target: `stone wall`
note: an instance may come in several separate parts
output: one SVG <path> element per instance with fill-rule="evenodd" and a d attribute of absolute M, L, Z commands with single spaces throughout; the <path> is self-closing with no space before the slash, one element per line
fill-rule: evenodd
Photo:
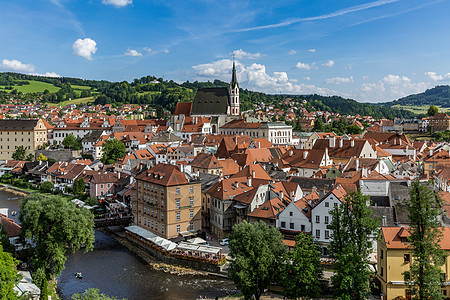
<path fill-rule="evenodd" d="M 36 150 L 35 152 L 36 158 L 41 153 L 47 157 L 48 159 L 52 159 L 56 161 L 72 161 L 70 160 L 81 158 L 81 152 L 83 151 L 79 150 L 75 151 L 69 149 L 67 150 Z"/>

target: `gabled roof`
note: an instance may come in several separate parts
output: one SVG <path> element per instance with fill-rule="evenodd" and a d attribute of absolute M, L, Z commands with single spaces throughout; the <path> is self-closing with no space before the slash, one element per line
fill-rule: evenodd
<path fill-rule="evenodd" d="M 410 227 L 382 227 L 382 233 L 383 239 L 385 244 L 388 249 L 406 249 L 410 248 L 410 244 L 405 240 L 410 234 Z M 450 228 L 446 227 L 439 227 L 443 234 L 440 241 L 440 245 L 443 250 L 450 250 Z"/>
<path fill-rule="evenodd" d="M 230 177 L 233 178 L 237 178 L 241 177 L 250 178 L 254 178 L 267 180 L 271 180 L 271 178 L 263 168 L 261 165 L 257 164 L 250 164 L 252 165 L 248 165 L 236 174 Z"/>
<path fill-rule="evenodd" d="M 9 238 L 10 237 L 14 237 L 19 236 L 20 230 L 21 230 L 21 226 L 19 224 L 15 223 L 15 221 L 9 218 L 5 215 L 4 214 L 0 214 L 1 223 L 4 227 Z"/>
<path fill-rule="evenodd" d="M 199 153 L 191 163 L 190 165 L 193 167 L 204 169 L 212 169 L 221 168 L 217 159 L 214 155 L 210 154 L 203 153 Z"/>
<path fill-rule="evenodd" d="M 198 89 L 193 102 L 191 114 L 194 115 L 226 115 L 227 113 L 229 102 L 229 93 L 228 88 L 224 87 L 217 88 L 202 88 Z"/>
<path fill-rule="evenodd" d="M 173 115 L 183 115 L 188 116 L 191 114 L 192 106 L 192 102 L 178 102 L 175 108 Z"/>
<path fill-rule="evenodd" d="M 169 164 L 164 164 L 160 163 L 147 171 L 142 173 L 136 177 L 136 179 L 165 186 L 174 186 L 179 185 L 188 184 L 189 182 L 186 177 L 178 168 L 179 167 Z"/>
<path fill-rule="evenodd" d="M 222 169 L 222 174 L 225 176 L 230 176 L 239 172 L 239 165 L 232 159 L 221 159 L 217 161 L 219 165 Z"/>
<path fill-rule="evenodd" d="M 286 207 L 286 203 L 285 205 L 279 198 L 274 198 L 264 203 L 259 207 L 247 215 L 249 217 L 257 218 L 262 219 L 270 219 L 274 220 L 277 219 L 279 213 L 283 211 Z"/>

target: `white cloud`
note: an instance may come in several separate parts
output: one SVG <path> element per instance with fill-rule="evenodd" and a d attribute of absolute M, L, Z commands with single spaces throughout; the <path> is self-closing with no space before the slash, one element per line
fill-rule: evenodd
<path fill-rule="evenodd" d="M 308 50 L 307 51 L 314 53 L 316 52 L 316 49 L 310 49 Z"/>
<path fill-rule="evenodd" d="M 321 65 L 324 67 L 332 67 L 336 64 L 335 63 L 333 60 L 329 60 L 325 63 Z"/>
<path fill-rule="evenodd" d="M 244 65 L 238 61 L 236 61 L 236 69 L 239 83 L 243 86 L 252 90 L 268 93 L 279 93 L 304 94 L 311 94 L 315 93 L 322 94 L 329 94 L 334 92 L 325 88 L 320 88 L 313 85 L 309 85 L 301 83 L 294 83 L 297 81 L 289 79 L 286 72 L 274 72 L 270 76 L 266 71 L 265 65 L 254 63 L 248 66 Z M 232 65 L 232 60 L 228 59 L 222 59 L 210 63 L 193 66 L 193 68 L 196 72 L 197 76 L 211 80 L 218 79 L 226 81 L 229 81 L 231 77 Z"/>
<path fill-rule="evenodd" d="M 84 38 L 86 39 L 78 39 L 73 43 L 72 47 L 74 51 L 74 55 L 80 56 L 85 58 L 89 60 L 93 60 L 92 55 L 96 53 L 97 49 L 96 45 L 98 44 L 93 40 L 89 38 Z"/>
<path fill-rule="evenodd" d="M 296 68 L 305 70 L 309 70 L 311 69 L 311 65 L 304 63 L 303 63 L 299 61 L 298 63 L 297 61 Z"/>
<path fill-rule="evenodd" d="M 362 78 L 364 81 L 368 80 L 370 77 L 366 75 L 363 75 Z"/>
<path fill-rule="evenodd" d="M 261 53 L 253 53 L 247 52 L 241 49 L 237 50 L 235 50 L 233 51 L 233 55 L 234 55 L 236 59 L 257 59 L 261 57 L 262 56 Z"/>
<path fill-rule="evenodd" d="M 132 49 L 128 49 L 124 54 L 128 56 L 133 56 L 135 57 L 142 56 L 142 53 L 141 53 L 137 51 Z"/>
<path fill-rule="evenodd" d="M 426 82 L 413 82 L 409 77 L 397 75 L 389 74 L 377 82 L 367 83 L 363 83 L 361 87 L 362 94 L 359 96 L 365 100 L 377 102 L 378 101 L 384 101 L 395 100 L 399 98 L 404 97 L 408 95 L 419 93 L 424 91 L 430 87 L 430 83 Z"/>
<path fill-rule="evenodd" d="M 1 64 L 0 65 L 0 69 L 4 70 L 20 72 L 33 72 L 35 69 L 34 65 L 30 64 L 25 64 L 18 60 L 12 59 L 14 60 L 3 59 Z"/>
<path fill-rule="evenodd" d="M 163 49 L 165 50 L 162 50 L 162 52 L 167 54 L 167 53 L 171 52 L 167 49 Z"/>
<path fill-rule="evenodd" d="M 152 52 L 152 49 L 148 47 L 144 47 L 143 50 L 149 53 Z"/>
<path fill-rule="evenodd" d="M 116 7 L 123 7 L 129 4 L 132 4 L 132 0 L 102 0 L 102 3 L 106 5 L 112 5 Z"/>
<path fill-rule="evenodd" d="M 446 73 L 446 74 L 439 75 L 435 72 L 427 72 L 424 74 L 434 81 L 439 81 L 446 80 L 450 79 L 450 73 Z"/>
<path fill-rule="evenodd" d="M 309 81 L 312 79 L 308 76 L 302 78 L 305 80 Z"/>
<path fill-rule="evenodd" d="M 296 50 L 290 50 L 289 53 L 289 55 L 295 55 L 297 53 Z"/>
<path fill-rule="evenodd" d="M 29 73 L 29 75 L 41 76 L 48 77 L 62 77 L 62 76 L 54 72 L 47 72 L 43 74 L 39 73 Z"/>
<path fill-rule="evenodd" d="M 339 77 L 329 78 L 324 81 L 328 84 L 334 84 L 349 83 L 353 83 L 354 81 L 352 76 L 348 77 Z"/>

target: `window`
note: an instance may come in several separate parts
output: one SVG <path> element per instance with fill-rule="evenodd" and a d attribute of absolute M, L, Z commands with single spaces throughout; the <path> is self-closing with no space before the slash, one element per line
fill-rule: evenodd
<path fill-rule="evenodd" d="M 190 186 L 190 193 L 194 193 L 194 187 L 192 186 Z"/>
<path fill-rule="evenodd" d="M 320 237 L 320 230 L 316 230 L 316 238 L 319 239 Z"/>
<path fill-rule="evenodd" d="M 334 203 L 334 207 L 337 207 L 338 206 L 337 203 Z"/>
<path fill-rule="evenodd" d="M 194 197 L 190 197 L 190 206 L 194 206 Z"/>
<path fill-rule="evenodd" d="M 151 224 L 151 228 L 155 227 L 154 226 L 154 221 L 152 221 Z"/>
<path fill-rule="evenodd" d="M 383 259 L 383 254 L 384 254 L 383 250 L 380 250 L 380 259 Z"/>
<path fill-rule="evenodd" d="M 177 225 L 176 228 L 178 234 L 180 231 L 180 225 Z"/>
<path fill-rule="evenodd" d="M 151 215 L 153 218 L 153 212 L 154 212 L 152 208 L 151 210 Z"/>
<path fill-rule="evenodd" d="M 158 228 L 158 224 L 155 220 L 155 230 L 159 229 Z"/>
<path fill-rule="evenodd" d="M 410 261 L 410 254 L 404 254 L 404 263 L 409 263 Z"/>
<path fill-rule="evenodd" d="M 161 215 L 161 221 L 164 221 L 164 212 L 162 212 Z"/>
<path fill-rule="evenodd" d="M 165 193 L 164 192 L 164 188 L 161 187 L 160 190 L 161 190 L 161 194 Z"/>
<path fill-rule="evenodd" d="M 192 219 L 194 216 L 194 210 L 190 210 L 190 218 Z"/>
<path fill-rule="evenodd" d="M 158 189 L 156 185 L 154 189 L 155 193 L 156 193 Z"/>
<path fill-rule="evenodd" d="M 190 226 L 189 227 L 191 231 L 194 230 L 194 223 L 192 222 L 190 222 Z"/>
<path fill-rule="evenodd" d="M 380 276 L 383 276 L 384 272 L 382 271 L 384 271 L 383 267 L 380 267 Z"/>
<path fill-rule="evenodd" d="M 161 207 L 164 207 L 164 199 L 161 199 Z"/>
<path fill-rule="evenodd" d="M 301 231 L 304 232 L 305 232 L 305 225 L 301 225 Z"/>
<path fill-rule="evenodd" d="M 329 224 L 329 216 L 325 216 L 325 224 Z"/>
<path fill-rule="evenodd" d="M 290 229 L 294 229 L 294 223 L 290 223 Z"/>
<path fill-rule="evenodd" d="M 176 195 L 180 195 L 180 188 L 176 188 Z"/>
<path fill-rule="evenodd" d="M 316 218 L 316 223 L 320 223 L 320 216 L 317 215 Z"/>
<path fill-rule="evenodd" d="M 180 212 L 176 212 L 176 220 L 179 221 L 180 221 L 181 217 L 180 219 Z"/>
<path fill-rule="evenodd" d="M 329 231 L 327 230 L 325 230 L 325 239 L 329 239 Z"/>
<path fill-rule="evenodd" d="M 180 208 L 180 199 L 176 199 L 176 208 Z"/>
<path fill-rule="evenodd" d="M 329 207 L 329 202 L 325 202 L 325 207 Z"/>
<path fill-rule="evenodd" d="M 293 212 L 289 212 L 289 215 L 292 216 L 293 216 Z"/>
<path fill-rule="evenodd" d="M 283 220 L 281 223 L 281 228 L 285 228 L 286 226 L 286 224 Z"/>

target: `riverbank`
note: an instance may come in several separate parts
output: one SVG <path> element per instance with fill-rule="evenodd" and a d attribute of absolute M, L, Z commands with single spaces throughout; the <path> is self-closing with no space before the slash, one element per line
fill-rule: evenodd
<path fill-rule="evenodd" d="M 22 189 L 6 185 L 0 185 L 0 191 L 8 192 L 9 193 L 13 194 L 17 196 L 25 197 L 29 195 L 31 193 Z"/>
<path fill-rule="evenodd" d="M 122 231 L 111 230 L 109 227 L 104 229 L 97 229 L 104 233 L 113 238 L 122 245 L 126 247 L 129 251 L 133 253 L 150 266 L 151 269 L 162 272 L 180 276 L 189 275 L 207 276 L 224 277 L 217 274 L 203 271 L 200 271 L 180 266 L 167 264 L 159 260 L 143 249 L 130 242 L 125 236 L 125 233 Z"/>

